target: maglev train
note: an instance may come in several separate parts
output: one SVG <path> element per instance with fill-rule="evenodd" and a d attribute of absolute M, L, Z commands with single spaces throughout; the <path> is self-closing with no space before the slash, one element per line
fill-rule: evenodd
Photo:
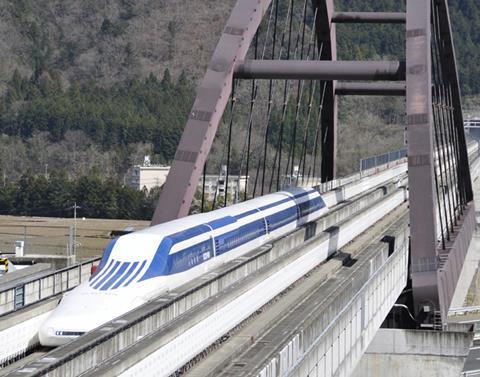
<path fill-rule="evenodd" d="M 85 333 L 132 310 L 164 293 L 208 272 L 220 264 L 227 262 L 291 232 L 300 226 L 318 218 L 328 210 L 324 200 L 317 190 L 295 188 L 289 190 L 271 194 L 207 213 L 189 216 L 118 237 L 110 242 L 104 252 L 96 273 L 89 279 L 64 296 L 60 303 L 47 318 L 38 331 L 40 343 L 45 346 L 56 346 L 64 344 Z"/>

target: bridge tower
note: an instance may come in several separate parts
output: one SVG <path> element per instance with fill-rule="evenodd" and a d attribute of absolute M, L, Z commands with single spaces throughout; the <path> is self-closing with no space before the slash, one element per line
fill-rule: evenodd
<path fill-rule="evenodd" d="M 464 133 L 461 101 L 447 0 L 407 0 L 406 56 L 407 72 L 406 88 L 407 108 L 406 127 L 407 131 L 408 149 L 412 287 L 417 313 L 432 320 L 436 312 L 444 324 L 475 225 L 475 216 L 466 142 Z"/>

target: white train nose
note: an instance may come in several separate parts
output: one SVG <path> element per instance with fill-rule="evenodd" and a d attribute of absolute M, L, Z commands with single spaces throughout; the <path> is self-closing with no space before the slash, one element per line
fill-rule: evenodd
<path fill-rule="evenodd" d="M 38 333 L 40 344 L 44 346 L 53 347 L 59 346 L 67 343 L 84 334 L 87 331 L 79 331 L 79 329 L 75 330 L 77 331 L 60 330 L 52 325 L 45 323 L 40 328 Z"/>
<path fill-rule="evenodd" d="M 57 346 L 65 344 L 89 331 L 102 325 L 125 313 L 133 308 L 145 303 L 145 299 L 140 298 L 134 290 L 123 292 L 123 296 L 115 294 L 106 294 L 94 291 L 86 285 L 81 285 L 65 296 L 59 304 L 43 323 L 39 330 L 39 339 L 41 344 L 45 346 Z"/>
<path fill-rule="evenodd" d="M 56 341 L 55 340 L 55 332 L 54 328 L 50 326 L 46 326 L 45 323 L 40 327 L 39 332 L 39 339 L 40 343 L 44 346 L 56 346 L 61 345 Z"/>
<path fill-rule="evenodd" d="M 40 344 L 51 347 L 59 346 L 67 343 L 91 330 L 101 324 L 88 318 L 77 316 L 73 317 L 67 316 L 60 316 L 53 312 L 40 327 L 38 333 Z"/>
<path fill-rule="evenodd" d="M 125 312 L 125 307 L 115 305 L 115 300 L 108 300 L 108 297 L 97 297 L 105 301 L 98 305 L 91 303 L 88 305 L 79 305 L 72 308 L 70 300 L 64 300 L 59 305 L 40 327 L 39 332 L 39 339 L 41 344 L 45 346 L 58 346 L 67 343 L 81 335 L 112 320 Z"/>

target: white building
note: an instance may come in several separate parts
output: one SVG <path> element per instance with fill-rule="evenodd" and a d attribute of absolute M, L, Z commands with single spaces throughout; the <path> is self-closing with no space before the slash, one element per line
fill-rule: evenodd
<path fill-rule="evenodd" d="M 215 197 L 215 193 L 219 197 L 224 197 L 226 189 L 226 175 L 206 175 L 205 180 L 205 195 L 206 199 L 211 200 Z M 247 176 L 230 175 L 228 178 L 228 189 L 227 194 L 233 202 L 238 201 L 245 191 L 247 180 Z M 198 187 L 202 190 L 203 182 L 203 175 L 199 181 Z"/>
<path fill-rule="evenodd" d="M 149 157 L 147 155 L 143 165 L 137 165 L 133 167 L 132 176 L 130 186 L 138 190 L 146 190 L 150 191 L 153 187 L 162 186 L 166 180 L 171 166 L 151 165 Z M 212 200 L 215 195 L 224 197 L 226 189 L 226 167 L 224 166 L 220 175 L 206 175 L 205 184 L 205 196 L 207 200 Z M 228 194 L 233 201 L 236 201 L 245 190 L 247 180 L 246 176 L 231 175 L 228 179 Z M 203 174 L 199 181 L 198 188 L 202 190 L 203 184 Z"/>
<path fill-rule="evenodd" d="M 157 165 L 143 166 L 137 165 L 133 167 L 131 182 L 130 186 L 138 190 L 145 190 L 150 191 L 153 187 L 162 186 L 165 182 L 169 171 L 171 166 L 163 166 Z"/>

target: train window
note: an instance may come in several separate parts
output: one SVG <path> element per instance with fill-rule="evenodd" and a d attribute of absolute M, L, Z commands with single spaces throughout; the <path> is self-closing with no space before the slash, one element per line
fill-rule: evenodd
<path fill-rule="evenodd" d="M 170 274 L 184 271 L 198 264 L 202 263 L 205 259 L 205 255 L 213 255 L 213 250 L 212 239 L 209 239 L 194 245 L 170 255 L 169 258 L 169 266 L 168 273 Z"/>
<path fill-rule="evenodd" d="M 220 235 L 215 238 L 216 250 L 216 254 L 220 255 L 225 253 L 265 234 L 266 234 L 265 224 L 263 218 L 251 223 L 244 225 L 237 229 L 237 230 Z"/>
<path fill-rule="evenodd" d="M 286 225 L 291 222 L 297 220 L 297 211 L 296 206 L 293 206 L 274 214 L 267 216 L 267 221 L 269 228 L 269 232 L 271 232 Z"/>
<path fill-rule="evenodd" d="M 317 198 L 310 199 L 301 203 L 298 204 L 299 211 L 300 213 L 300 217 L 304 217 L 324 207 L 325 205 L 322 198 L 320 197 L 315 197 Z"/>

